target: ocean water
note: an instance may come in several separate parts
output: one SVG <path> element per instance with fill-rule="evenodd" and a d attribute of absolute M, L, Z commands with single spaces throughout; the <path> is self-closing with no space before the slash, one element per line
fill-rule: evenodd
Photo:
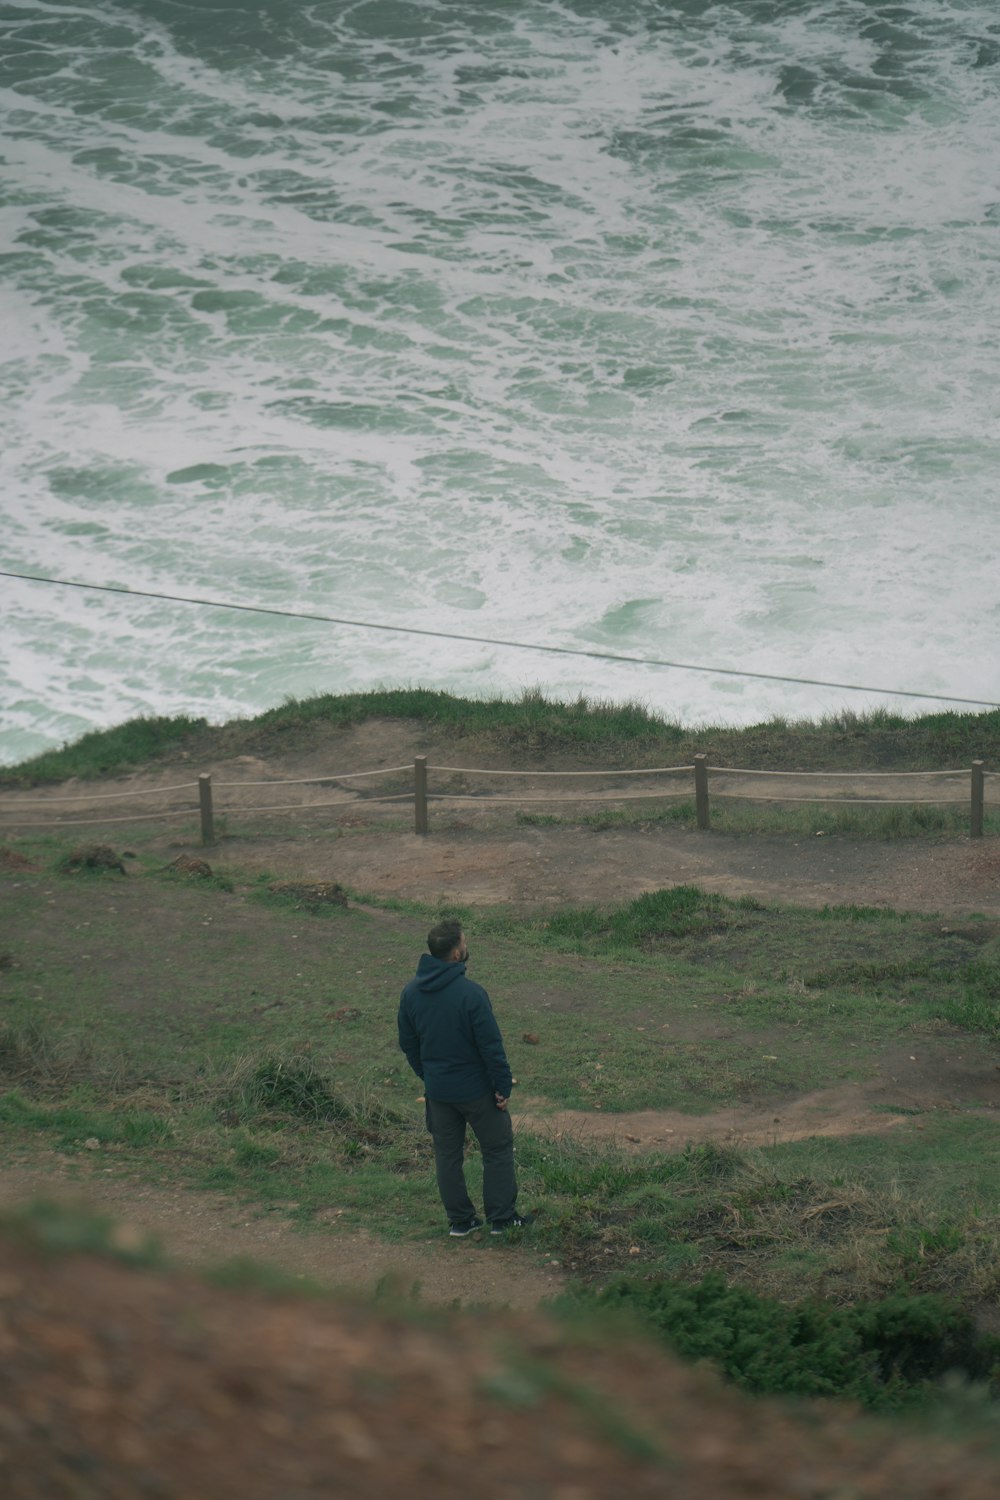
<path fill-rule="evenodd" d="M 0 0 L 0 569 L 434 631 L 858 685 L 860 692 L 299 621 L 1 578 L 0 760 L 8 762 L 139 713 L 193 712 L 217 721 L 307 694 L 416 683 L 479 696 L 538 686 L 560 696 L 632 697 L 690 724 L 946 705 L 875 689 L 999 701 L 1000 15 L 993 0 L 484 0 Z"/>

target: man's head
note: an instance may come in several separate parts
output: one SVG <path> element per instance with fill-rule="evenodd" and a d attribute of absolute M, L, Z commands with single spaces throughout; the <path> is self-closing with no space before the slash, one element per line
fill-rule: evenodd
<path fill-rule="evenodd" d="M 437 924 L 428 934 L 427 943 L 431 955 L 439 960 L 452 961 L 465 961 L 468 957 L 468 950 L 461 924 L 458 920 L 448 919 Z"/>

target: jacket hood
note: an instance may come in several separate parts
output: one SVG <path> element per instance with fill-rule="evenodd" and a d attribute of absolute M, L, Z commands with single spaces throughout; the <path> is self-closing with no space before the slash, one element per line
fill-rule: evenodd
<path fill-rule="evenodd" d="M 459 978 L 464 978 L 466 971 L 466 962 L 442 960 L 425 953 L 420 956 L 416 973 L 417 987 L 424 992 L 439 992 Z"/>

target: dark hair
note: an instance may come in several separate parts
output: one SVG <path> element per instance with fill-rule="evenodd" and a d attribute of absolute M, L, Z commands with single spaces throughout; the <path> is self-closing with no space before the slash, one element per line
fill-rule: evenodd
<path fill-rule="evenodd" d="M 427 939 L 428 948 L 432 956 L 439 959 L 444 959 L 460 945 L 463 933 L 462 924 L 456 919 L 447 919 L 437 924 L 429 933 Z"/>

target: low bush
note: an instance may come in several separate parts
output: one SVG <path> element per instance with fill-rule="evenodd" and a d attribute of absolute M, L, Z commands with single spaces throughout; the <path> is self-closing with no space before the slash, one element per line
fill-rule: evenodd
<path fill-rule="evenodd" d="M 607 1313 L 625 1313 L 648 1328 L 686 1359 L 709 1359 L 735 1384 L 752 1393 L 850 1398 L 878 1411 L 900 1411 L 926 1401 L 936 1383 L 953 1371 L 966 1379 L 995 1386 L 1000 1382 L 1000 1338 L 977 1334 L 970 1317 L 946 1297 L 899 1292 L 880 1301 L 839 1307 L 815 1301 L 786 1305 L 728 1284 L 715 1272 L 693 1285 L 674 1280 L 638 1281 L 622 1277 L 600 1292 L 579 1288 L 558 1304 L 565 1310 L 599 1309 Z"/>

